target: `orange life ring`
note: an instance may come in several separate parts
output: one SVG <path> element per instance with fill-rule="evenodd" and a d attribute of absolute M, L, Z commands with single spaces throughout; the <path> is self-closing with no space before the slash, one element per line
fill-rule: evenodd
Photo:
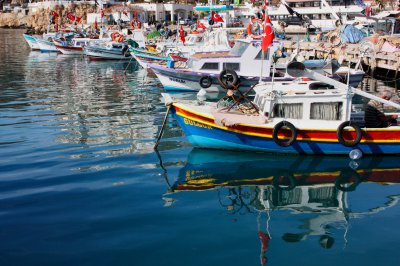
<path fill-rule="evenodd" d="M 118 32 L 115 32 L 111 34 L 111 37 L 113 41 L 119 42 L 123 42 L 124 38 L 124 36 Z"/>
<path fill-rule="evenodd" d="M 139 28 L 140 30 L 141 26 L 141 22 L 137 19 L 132 20 L 130 23 L 130 27 L 131 25 L 132 29 L 135 29 L 135 27 Z"/>
<path fill-rule="evenodd" d="M 262 37 L 262 32 L 263 28 L 262 25 L 262 21 L 261 19 L 253 18 L 247 27 L 247 32 L 250 37 L 254 39 L 261 39 Z M 260 25 L 260 30 L 259 34 L 254 34 L 253 30 L 253 26 L 255 23 Z"/>

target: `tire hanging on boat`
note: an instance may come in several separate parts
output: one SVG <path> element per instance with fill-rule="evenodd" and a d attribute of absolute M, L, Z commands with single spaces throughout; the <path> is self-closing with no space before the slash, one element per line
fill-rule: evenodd
<path fill-rule="evenodd" d="M 212 80 L 210 76 L 204 76 L 200 79 L 199 83 L 202 88 L 206 89 L 210 87 L 211 87 L 212 83 Z"/>
<path fill-rule="evenodd" d="M 221 71 L 221 72 L 218 79 L 220 83 L 221 86 L 225 89 L 230 90 L 235 89 L 239 82 L 239 78 L 237 74 L 234 70 L 229 69 L 225 69 Z"/>
<path fill-rule="evenodd" d="M 362 132 L 361 129 L 356 123 L 348 121 L 346 121 L 339 125 L 339 126 L 337 130 L 337 136 L 339 143 L 347 147 L 353 147 L 359 144 L 361 140 L 362 136 Z M 355 130 L 356 136 L 354 140 L 345 140 L 343 136 L 344 132 L 344 129 L 347 127 L 351 127 Z"/>
<path fill-rule="evenodd" d="M 276 144 L 282 147 L 287 147 L 291 145 L 296 141 L 297 137 L 297 130 L 295 126 L 291 123 L 287 121 L 282 121 L 275 125 L 275 126 L 273 129 L 272 139 L 273 139 Z M 278 136 L 279 133 L 282 128 L 288 128 L 286 129 L 290 130 L 291 136 L 289 139 L 279 139 Z"/>

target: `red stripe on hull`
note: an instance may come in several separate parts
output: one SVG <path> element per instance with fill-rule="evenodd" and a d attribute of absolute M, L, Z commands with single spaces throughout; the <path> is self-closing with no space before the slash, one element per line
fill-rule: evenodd
<path fill-rule="evenodd" d="M 362 130 L 362 137 L 361 142 L 365 141 L 368 142 L 385 142 L 389 141 L 394 142 L 400 142 L 400 131 L 388 131 L 387 128 L 385 129 Z M 298 130 L 297 135 L 297 140 L 328 141 L 337 141 L 337 134 L 336 130 L 325 130 L 311 129 L 309 130 Z M 230 130 L 240 131 L 239 134 L 252 134 L 267 135 L 264 137 L 269 137 L 273 135 L 272 134 L 273 128 L 267 128 L 258 126 L 240 125 L 234 125 L 229 127 Z M 214 119 L 206 117 L 178 107 L 174 105 L 175 110 L 184 116 L 204 123 L 215 124 Z M 347 140 L 354 140 L 356 136 L 356 131 L 343 131 L 343 138 Z M 279 137 L 286 137 L 290 138 L 291 135 L 290 130 L 280 130 Z"/>

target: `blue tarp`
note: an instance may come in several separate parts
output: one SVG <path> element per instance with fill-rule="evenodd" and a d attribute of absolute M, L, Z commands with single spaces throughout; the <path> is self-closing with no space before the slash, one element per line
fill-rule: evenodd
<path fill-rule="evenodd" d="M 364 36 L 362 31 L 358 29 L 351 25 L 343 25 L 341 29 L 341 35 L 340 33 L 341 42 L 344 43 L 357 43 L 361 41 L 365 36 Z"/>

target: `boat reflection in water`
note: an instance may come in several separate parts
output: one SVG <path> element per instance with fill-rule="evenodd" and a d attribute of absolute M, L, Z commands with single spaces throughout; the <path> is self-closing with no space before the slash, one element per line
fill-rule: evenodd
<path fill-rule="evenodd" d="M 265 264 L 267 251 L 271 236 L 268 224 L 282 211 L 290 214 L 271 230 L 273 236 L 278 228 L 280 238 L 285 242 L 300 242 L 312 236 L 317 238 L 322 248 L 331 248 L 335 242 L 334 237 L 330 232 L 334 228 L 342 233 L 346 244 L 350 219 L 361 218 L 378 213 L 396 205 L 400 196 L 396 192 L 398 188 L 395 184 L 400 182 L 400 163 L 397 157 L 365 157 L 356 161 L 352 161 L 348 158 L 327 156 L 300 156 L 229 152 L 223 151 L 198 150 L 194 149 L 189 154 L 186 165 L 179 172 L 179 177 L 174 184 L 170 184 L 168 192 L 164 195 L 164 199 L 172 205 L 177 192 L 187 192 L 218 190 L 216 201 L 230 214 L 258 213 L 263 215 L 267 214 L 267 226 L 262 229 L 259 222 L 258 234 L 261 242 L 261 264 Z M 365 200 L 365 189 L 368 189 L 369 200 Z M 304 215 L 300 217 L 295 218 L 294 215 Z M 288 229 L 287 224 L 293 225 Z"/>

